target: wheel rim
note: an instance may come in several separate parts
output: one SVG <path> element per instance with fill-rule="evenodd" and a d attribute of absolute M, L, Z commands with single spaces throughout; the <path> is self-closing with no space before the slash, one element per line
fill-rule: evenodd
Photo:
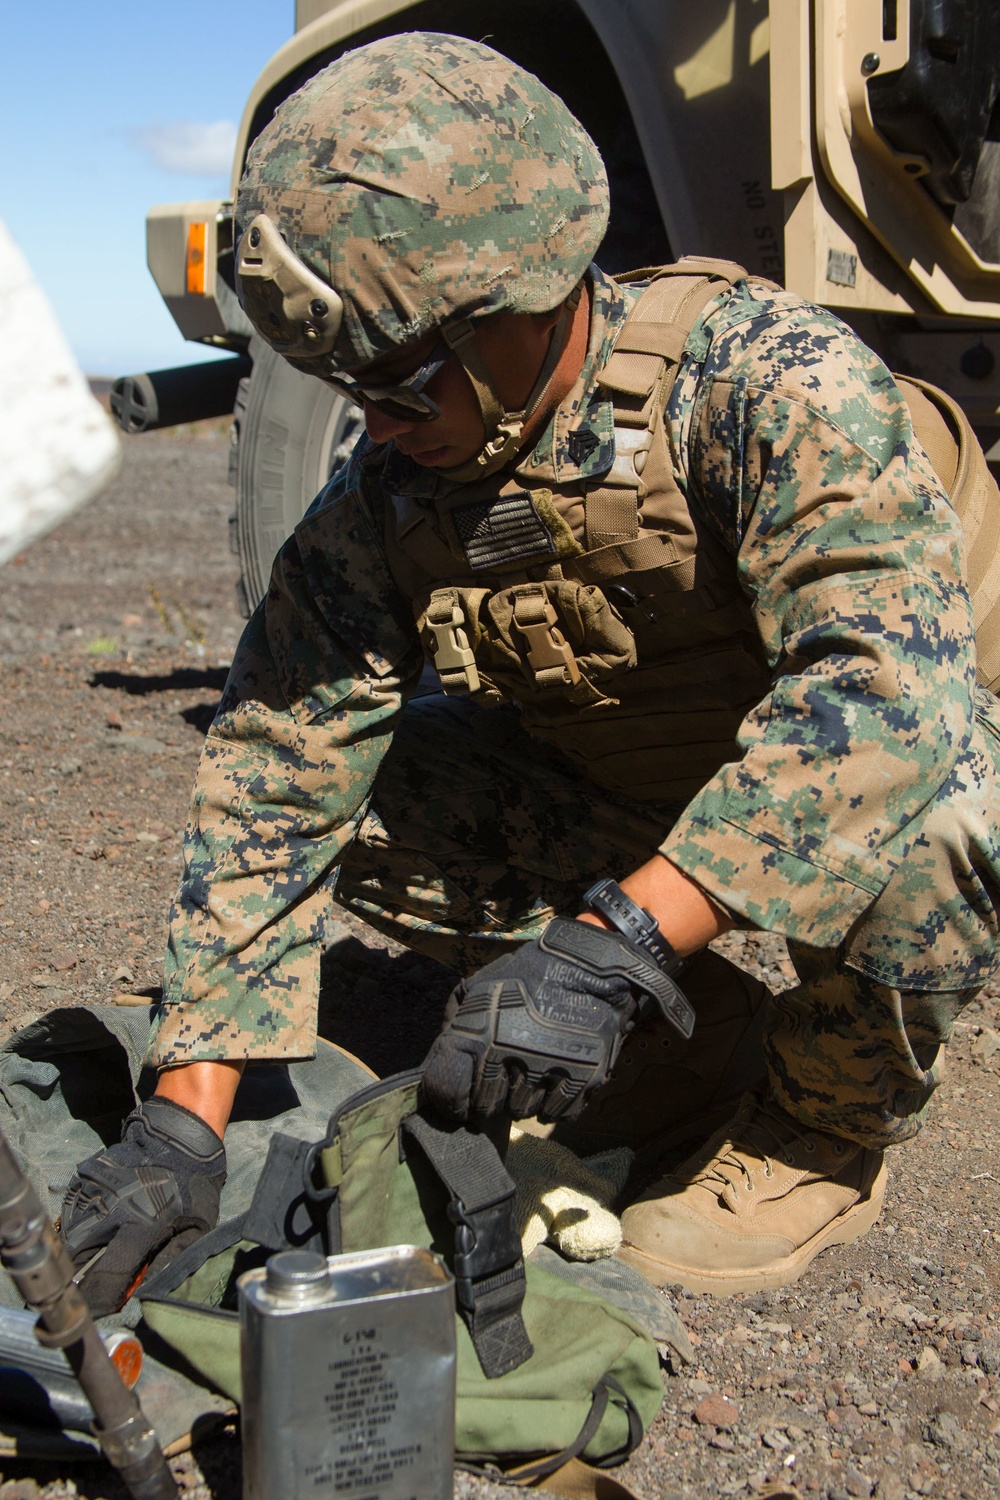
<path fill-rule="evenodd" d="M 238 418 L 238 542 L 242 568 L 240 607 L 245 614 L 264 595 L 274 554 L 298 523 L 307 508 L 341 466 L 345 465 L 364 426 L 360 410 L 326 385 L 293 369 L 265 346 L 257 350 L 245 406 Z"/>
<path fill-rule="evenodd" d="M 347 462 L 364 427 L 363 418 L 359 409 L 342 397 L 330 391 L 330 401 L 326 409 L 318 405 L 309 428 L 305 448 L 303 477 L 306 482 L 303 489 L 308 490 L 308 482 L 315 481 L 313 493 L 304 498 L 303 512 L 343 464 Z"/>

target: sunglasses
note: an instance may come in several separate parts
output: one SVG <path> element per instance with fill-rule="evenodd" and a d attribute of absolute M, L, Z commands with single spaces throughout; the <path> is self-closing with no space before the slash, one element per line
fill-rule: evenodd
<path fill-rule="evenodd" d="M 426 361 L 410 376 L 394 383 L 379 383 L 369 380 L 356 380 L 352 377 L 341 373 L 326 375 L 326 382 L 358 406 L 370 405 L 388 418 L 410 422 L 427 422 L 435 420 L 441 413 L 438 406 L 423 390 L 451 356 L 454 351 L 442 342 L 432 352 Z"/>

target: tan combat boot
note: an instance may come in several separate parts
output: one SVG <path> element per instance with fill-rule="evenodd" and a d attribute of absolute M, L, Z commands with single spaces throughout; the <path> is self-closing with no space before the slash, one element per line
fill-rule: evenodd
<path fill-rule="evenodd" d="M 822 1249 L 859 1238 L 875 1223 L 884 1199 L 886 1176 L 882 1153 L 798 1123 L 765 1093 L 747 1095 L 735 1116 L 695 1156 L 647 1190 L 622 1216 L 623 1242 L 619 1255 L 655 1285 L 679 1284 L 692 1292 L 724 1294 L 778 1287 L 795 1281 Z"/>
<path fill-rule="evenodd" d="M 623 1145 L 636 1151 L 638 1186 L 687 1157 L 732 1116 L 745 1092 L 764 1084 L 766 1070 L 761 1038 L 766 1002 L 771 994 L 765 985 L 715 952 L 705 951 L 694 959 L 678 981 L 696 1011 L 697 1023 L 692 1037 L 686 1041 L 657 1011 L 645 1016 L 626 1039 L 610 1080 L 591 1097 L 580 1116 L 569 1122 L 558 1122 L 551 1135 L 581 1157 Z"/>

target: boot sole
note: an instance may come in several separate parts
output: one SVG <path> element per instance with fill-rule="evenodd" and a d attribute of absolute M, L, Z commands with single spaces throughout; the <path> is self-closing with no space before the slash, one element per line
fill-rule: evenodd
<path fill-rule="evenodd" d="M 634 1268 L 653 1285 L 660 1287 L 676 1285 L 694 1293 L 724 1296 L 736 1293 L 775 1289 L 796 1282 L 816 1257 L 826 1249 L 858 1240 L 873 1227 L 883 1207 L 888 1169 L 883 1161 L 866 1197 L 847 1210 L 788 1257 L 744 1274 L 727 1272 L 714 1273 L 665 1264 L 624 1242 L 618 1251 L 617 1257 Z"/>

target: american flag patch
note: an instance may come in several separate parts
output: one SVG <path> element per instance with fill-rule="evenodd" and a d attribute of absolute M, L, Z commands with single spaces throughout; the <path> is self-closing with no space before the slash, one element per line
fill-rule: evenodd
<path fill-rule="evenodd" d="M 529 493 L 524 491 L 458 507 L 450 513 L 470 567 L 475 571 L 498 570 L 535 558 L 556 554 L 555 540 L 534 508 Z"/>

